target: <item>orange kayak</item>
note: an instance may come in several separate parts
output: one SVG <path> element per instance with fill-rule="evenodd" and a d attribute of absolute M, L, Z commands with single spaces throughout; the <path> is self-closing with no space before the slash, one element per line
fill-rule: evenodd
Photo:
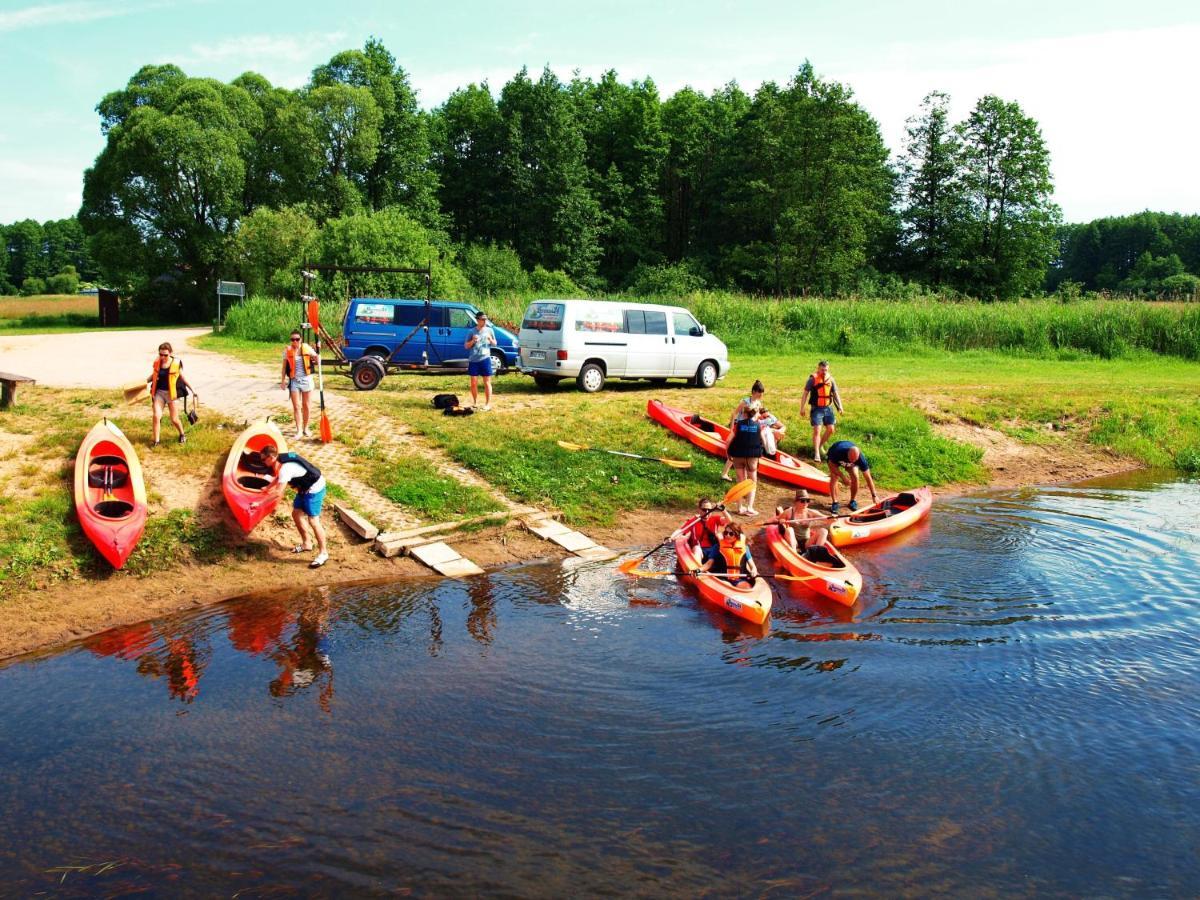
<path fill-rule="evenodd" d="M 930 513 L 932 502 L 930 487 L 926 486 L 909 492 L 903 492 L 884 499 L 872 506 L 835 521 L 830 526 L 830 539 L 835 546 L 840 547 L 856 545 L 890 536 L 918 522 Z"/>
<path fill-rule="evenodd" d="M 274 445 L 281 454 L 289 450 L 280 431 L 272 422 L 264 421 L 252 424 L 241 433 L 229 451 L 222 477 L 222 490 L 234 517 L 245 532 L 249 533 L 263 519 L 272 513 L 277 503 L 263 503 L 266 489 L 272 482 L 270 471 L 262 462 L 259 453 L 265 446 Z M 254 502 L 259 504 L 254 510 L 249 509 Z"/>
<path fill-rule="evenodd" d="M 729 579 L 700 574 L 696 576 L 680 575 L 680 579 L 696 588 L 703 600 L 737 617 L 756 624 L 763 624 L 769 616 L 773 599 L 771 590 L 765 579 L 756 579 L 753 585 L 744 584 L 732 585 Z M 700 551 L 684 534 L 675 540 L 675 547 L 681 572 L 689 572 L 702 566 Z"/>
<path fill-rule="evenodd" d="M 674 433 L 688 440 L 696 446 L 721 458 L 727 458 L 726 445 L 729 433 L 728 427 L 698 415 L 665 405 L 660 400 L 650 400 L 647 404 L 647 415 Z M 759 474 L 782 482 L 825 494 L 830 494 L 828 474 L 780 450 L 774 457 L 761 456 L 758 469 Z"/>
<path fill-rule="evenodd" d="M 76 456 L 74 483 L 74 495 L 76 510 L 83 532 L 115 569 L 121 569 L 143 534 L 147 517 L 146 495 L 142 470 L 133 446 L 116 424 L 105 419 L 94 426 L 85 437 Z"/>
<path fill-rule="evenodd" d="M 847 606 L 853 606 L 862 590 L 862 576 L 854 566 L 831 545 L 826 545 L 801 552 L 791 547 L 778 524 L 768 524 L 764 530 L 769 549 L 778 563 L 791 575 L 805 577 L 804 586 L 827 598 Z"/>

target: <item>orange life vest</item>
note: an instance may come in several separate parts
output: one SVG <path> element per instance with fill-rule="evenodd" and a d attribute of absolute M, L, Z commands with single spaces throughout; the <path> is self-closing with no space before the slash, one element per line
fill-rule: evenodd
<path fill-rule="evenodd" d="M 171 362 L 168 370 L 168 393 L 171 400 L 177 399 L 177 392 L 176 385 L 179 377 L 181 366 L 181 362 L 173 356 L 170 357 Z M 152 374 L 154 387 L 151 390 L 157 390 L 158 378 L 161 366 L 161 357 L 156 357 L 153 363 Z"/>
<path fill-rule="evenodd" d="M 302 343 L 300 354 L 300 366 L 302 371 L 302 375 L 310 375 L 311 373 L 308 367 L 307 359 L 312 355 L 316 355 L 314 349 L 306 343 Z M 286 361 L 289 378 L 296 378 L 296 349 L 289 345 L 286 352 Z"/>
<path fill-rule="evenodd" d="M 831 404 L 832 392 L 832 379 L 819 370 L 813 374 L 813 386 L 811 392 L 811 401 L 813 406 L 820 408 L 827 407 Z"/>
<path fill-rule="evenodd" d="M 746 541 L 744 536 L 731 540 L 723 536 L 719 544 L 719 551 L 724 561 L 727 573 L 737 573 L 742 571 L 741 567 L 746 551 Z"/>

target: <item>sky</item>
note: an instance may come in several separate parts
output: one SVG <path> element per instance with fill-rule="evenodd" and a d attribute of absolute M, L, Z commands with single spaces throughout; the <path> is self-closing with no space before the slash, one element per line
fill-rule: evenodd
<path fill-rule="evenodd" d="M 144 64 L 174 62 L 190 75 L 230 80 L 246 70 L 258 71 L 277 85 L 301 87 L 314 67 L 342 49 L 360 48 L 371 35 L 382 40 L 408 74 L 424 108 L 437 108 L 455 88 L 487 81 L 495 93 L 524 66 L 536 75 L 547 65 L 565 80 L 575 72 L 595 78 L 612 68 L 624 82 L 652 78 L 664 100 L 684 85 L 708 92 L 733 80 L 750 93 L 766 80 L 785 84 L 806 59 L 821 77 L 844 83 L 875 119 L 893 155 L 903 149 L 905 123 L 932 89 L 950 94 L 952 117 L 960 120 L 987 93 L 1015 102 L 1039 123 L 1050 149 L 1056 199 L 1069 223 L 1151 210 L 1200 214 L 1200 183 L 1194 161 L 1200 138 L 1194 58 L 1200 45 L 1200 3 L 1175 0 L 958 0 L 770 0 L 659 2 L 643 0 L 414 3 L 400 0 L 0 0 L 0 223 L 67 217 L 80 207 L 82 175 L 104 145 L 94 107 L 107 92 L 118 89 Z"/>

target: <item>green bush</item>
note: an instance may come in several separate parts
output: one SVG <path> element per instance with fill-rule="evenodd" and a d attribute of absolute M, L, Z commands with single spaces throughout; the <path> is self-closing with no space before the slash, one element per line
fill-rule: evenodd
<path fill-rule="evenodd" d="M 460 266 L 472 288 L 479 297 L 490 297 L 503 293 L 528 291 L 530 287 L 529 275 L 523 270 L 520 258 L 510 247 L 491 244 L 469 244 L 462 248 L 460 255 Z"/>
<path fill-rule="evenodd" d="M 58 273 L 48 278 L 46 282 L 47 291 L 52 294 L 75 294 L 79 288 L 79 275 L 73 266 L 66 266 Z"/>
<path fill-rule="evenodd" d="M 46 281 L 38 277 L 28 277 L 22 283 L 20 292 L 22 296 L 32 296 L 45 294 L 47 291 Z"/>
<path fill-rule="evenodd" d="M 583 292 L 579 286 L 574 283 L 568 275 L 560 270 L 550 271 L 539 265 L 534 268 L 530 276 L 530 286 L 535 295 L 569 298 L 582 296 Z"/>
<path fill-rule="evenodd" d="M 627 288 L 627 293 L 641 297 L 657 297 L 661 296 L 676 297 L 705 289 L 705 279 L 687 263 L 652 266 L 640 264 L 631 273 Z"/>

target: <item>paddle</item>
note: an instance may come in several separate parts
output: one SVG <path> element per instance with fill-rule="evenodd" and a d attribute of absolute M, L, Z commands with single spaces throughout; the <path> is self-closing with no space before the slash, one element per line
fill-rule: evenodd
<path fill-rule="evenodd" d="M 648 578 L 676 577 L 682 575 L 697 577 L 701 576 L 728 579 L 744 579 L 751 576 L 743 574 L 732 575 L 724 573 L 701 572 L 696 575 L 676 569 L 672 570 L 648 571 L 638 570 L 624 572 L 635 577 Z M 797 576 L 780 573 L 754 575 L 755 578 L 774 579 L 788 581 L 801 582 L 828 577 L 822 574 L 818 574 L 807 576 Z"/>
<path fill-rule="evenodd" d="M 571 443 L 566 441 L 558 440 L 557 445 L 570 451 L 587 451 L 602 452 L 625 457 L 659 462 L 676 469 L 690 469 L 693 464 L 689 461 L 677 460 L 673 459 L 645 456 L 623 451 L 612 450 Z"/>
<path fill-rule="evenodd" d="M 700 515 L 695 515 L 687 520 L 674 532 L 640 558 L 635 560 L 627 561 L 619 565 L 618 569 L 626 574 L 633 574 L 634 569 L 652 555 L 674 539 L 677 535 L 700 519 Z M 755 488 L 755 482 L 749 478 L 736 484 L 727 491 L 716 510 L 723 510 L 726 505 L 737 502 Z"/>
<path fill-rule="evenodd" d="M 333 440 L 331 427 L 326 410 L 323 391 L 323 377 L 321 359 L 318 301 L 311 299 L 308 303 L 308 319 L 314 333 L 318 358 L 318 375 L 320 406 L 321 413 L 319 429 L 321 442 L 327 444 Z"/>

